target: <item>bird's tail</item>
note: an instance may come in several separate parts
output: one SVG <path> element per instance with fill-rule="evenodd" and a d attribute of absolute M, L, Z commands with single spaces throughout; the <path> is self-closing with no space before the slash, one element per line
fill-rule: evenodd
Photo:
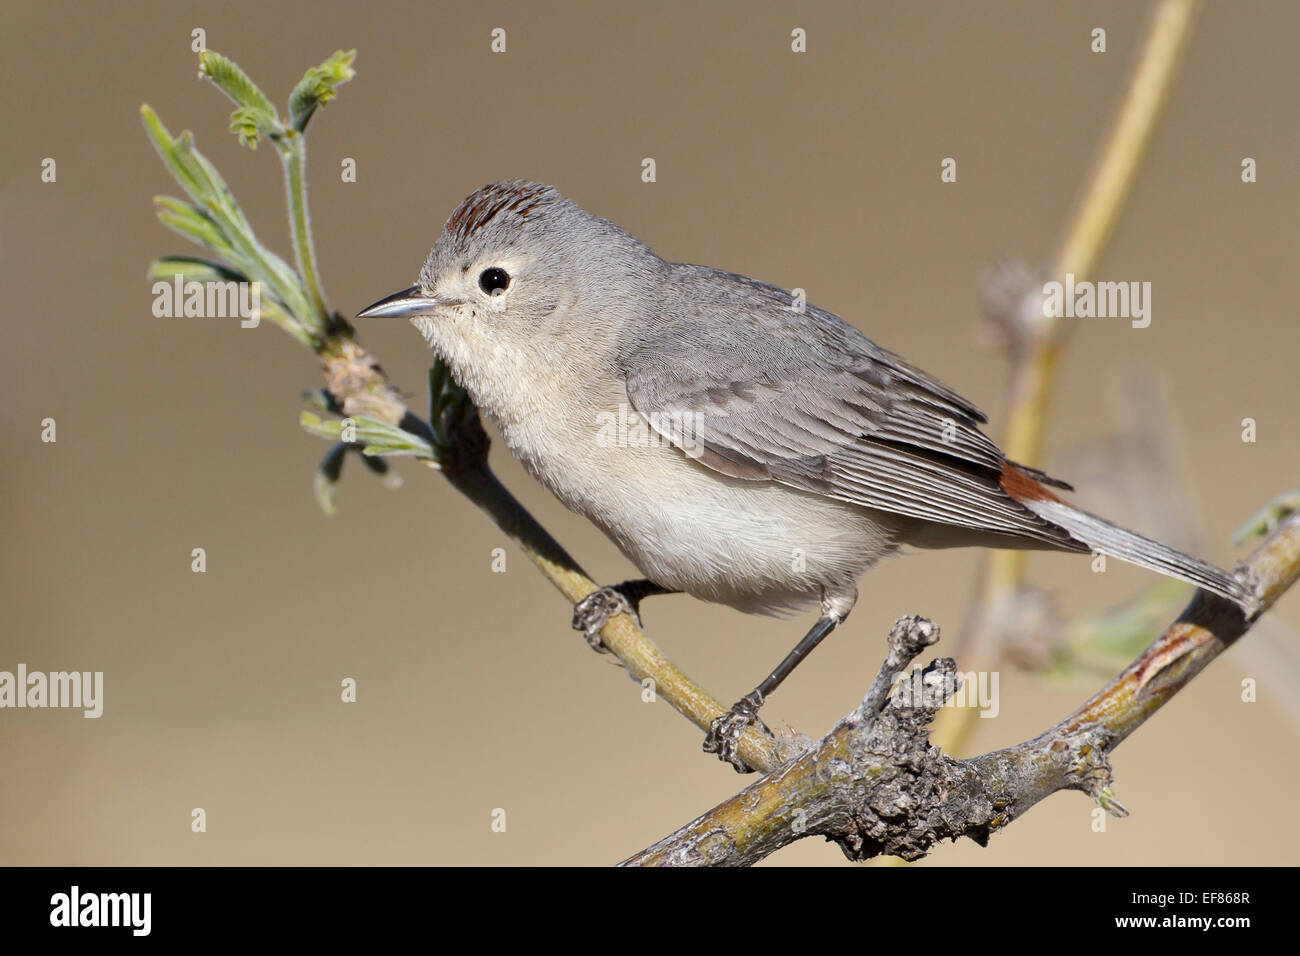
<path fill-rule="evenodd" d="M 1248 617 L 1258 610 L 1258 597 L 1247 583 L 1226 571 L 1146 537 L 1118 526 L 1099 517 L 1076 508 L 1053 496 L 1035 499 L 1020 498 L 1023 505 L 1096 551 L 1187 582 L 1228 599 L 1239 605 Z"/>

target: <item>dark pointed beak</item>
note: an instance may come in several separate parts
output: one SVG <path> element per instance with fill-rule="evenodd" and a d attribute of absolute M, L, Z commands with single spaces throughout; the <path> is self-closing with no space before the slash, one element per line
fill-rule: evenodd
<path fill-rule="evenodd" d="M 423 292 L 419 286 L 412 286 L 375 302 L 357 314 L 358 319 L 371 318 L 407 317 L 429 313 L 441 303 L 437 300 Z"/>

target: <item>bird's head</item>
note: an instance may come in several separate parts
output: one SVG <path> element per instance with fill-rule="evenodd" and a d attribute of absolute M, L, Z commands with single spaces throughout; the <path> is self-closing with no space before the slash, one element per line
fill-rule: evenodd
<path fill-rule="evenodd" d="M 486 185 L 469 196 L 454 210 L 423 266 L 417 284 L 368 307 L 357 318 L 409 317 L 476 398 L 497 391 L 504 381 L 519 378 L 523 366 L 561 371 L 612 357 L 623 327 L 636 322 L 653 299 L 665 265 L 649 248 L 608 221 L 589 214 L 552 187 L 521 179 Z"/>

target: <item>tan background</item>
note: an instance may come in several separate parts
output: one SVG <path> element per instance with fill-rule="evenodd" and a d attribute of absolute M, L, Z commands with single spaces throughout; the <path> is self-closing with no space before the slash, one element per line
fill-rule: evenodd
<path fill-rule="evenodd" d="M 224 129 L 231 106 L 197 75 L 189 30 L 204 26 L 210 47 L 233 57 L 281 104 L 303 71 L 338 47 L 358 47 L 358 76 L 311 128 L 312 213 L 327 294 L 346 313 L 410 283 L 448 212 L 478 184 L 513 175 L 545 180 L 675 259 L 708 263 L 794 287 L 965 392 L 1004 423 L 1006 361 L 981 340 L 975 296 L 981 271 L 1010 252 L 1039 262 L 1050 255 L 1122 84 L 1146 18 L 1143 3 L 810 5 L 404 4 L 7 5 L 0 55 L 4 74 L 1 278 L 8 306 L 0 372 L 3 439 L 0 668 L 104 670 L 107 710 L 98 722 L 67 711 L 0 711 L 0 863 L 611 863 L 731 794 L 743 781 L 699 752 L 700 733 L 662 704 L 646 705 L 623 675 L 567 629 L 568 608 L 513 549 L 504 576 L 489 572 L 501 535 L 437 476 L 403 463 L 404 488 L 392 492 L 350 463 L 333 520 L 311 499 L 311 473 L 327 446 L 296 426 L 298 389 L 320 384 L 313 360 L 269 323 L 249 332 L 228 321 L 154 318 L 144 270 L 152 256 L 189 250 L 153 220 L 150 196 L 178 193 L 141 133 L 136 109 L 148 100 L 172 129 L 192 128 L 268 243 L 289 255 L 274 151 L 242 151 Z M 1153 282 L 1153 326 L 1141 332 L 1113 319 L 1083 322 L 1065 363 L 1045 464 L 1081 485 L 1078 501 L 1231 563 L 1230 534 L 1256 507 L 1297 481 L 1295 291 L 1300 140 L 1294 54 L 1300 7 L 1236 2 L 1207 10 L 1138 189 L 1103 267 L 1105 278 Z M 1118 792 L 1135 814 L 1095 835 L 1084 796 L 1060 794 L 982 849 L 943 846 L 933 864 L 1295 862 L 1295 724 L 1286 717 L 1284 670 L 1263 654 L 1294 645 L 1300 602 L 1290 596 L 1252 647 L 1225 657 L 1117 753 Z M 897 614 L 923 612 L 957 635 L 976 554 L 949 551 L 891 561 L 866 578 L 856 614 L 775 698 L 768 717 L 819 733 L 861 698 Z M 679 595 L 646 604 L 649 631 L 689 672 L 728 701 L 753 686 L 809 622 L 747 618 Z M 1061 716 L 1100 684 L 1098 674 L 1058 681 L 1005 671 L 1000 718 L 979 722 L 978 750 L 1015 743 Z M 633 571 L 611 545 L 527 478 L 498 444 L 492 455 L 504 479 L 590 570 L 612 583 Z M 1087 560 L 1054 555 L 1033 560 L 1032 574 L 1071 614 L 1105 608 L 1152 581 L 1137 570 L 1091 575 Z M 1172 520 L 1141 460 L 1093 443 L 1156 417 L 1189 505 Z M 429 354 L 405 323 L 373 323 L 361 334 L 420 408 Z M 836 848 L 807 840 L 775 861 L 835 865 Z M 1088 53 L 1091 27 L 1108 28 L 1110 53 Z M 1239 702 L 1242 677 L 1261 680 L 1260 703 Z M 1238 163 L 1256 156 L 1261 182 L 1243 186 Z M 489 54 L 491 27 L 507 28 L 509 53 Z M 958 184 L 938 182 L 942 157 L 958 158 Z M 338 702 L 343 676 L 359 680 L 359 703 Z M 58 444 L 38 441 L 42 417 L 58 419 Z M 808 54 L 789 52 L 791 27 L 808 30 Z M 639 182 L 641 157 L 657 158 L 658 183 Z M 341 158 L 357 159 L 358 183 L 339 182 Z M 190 573 L 190 550 L 207 548 L 208 573 Z M 207 809 L 208 833 L 190 833 L 191 808 Z M 1257 445 L 1238 438 L 1245 416 L 1259 420 Z M 44 156 L 57 158 L 57 184 L 39 182 Z M 508 832 L 489 832 L 492 808 L 508 810 Z"/>

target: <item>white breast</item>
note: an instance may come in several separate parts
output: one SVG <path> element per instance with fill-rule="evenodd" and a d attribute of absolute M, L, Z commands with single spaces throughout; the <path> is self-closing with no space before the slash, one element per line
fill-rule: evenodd
<path fill-rule="evenodd" d="M 587 362 L 538 361 L 486 336 L 469 344 L 424 320 L 415 320 L 432 345 L 446 356 L 478 406 L 496 422 L 508 447 L 528 471 L 570 508 L 598 525 L 647 578 L 663 586 L 748 612 L 777 614 L 829 599 L 846 613 L 856 596 L 856 579 L 879 558 L 893 551 L 900 533 L 900 519 L 766 481 L 749 481 L 725 476 L 692 459 L 653 431 L 631 427 L 636 418 L 620 380 L 592 383 Z"/>
<path fill-rule="evenodd" d="M 653 431 L 618 425 L 636 417 L 604 400 L 597 405 L 582 403 L 589 411 L 558 418 L 543 414 L 499 424 L 508 445 L 524 466 L 572 510 L 594 521 L 647 577 L 661 585 L 750 612 L 775 613 L 806 607 L 829 595 L 855 594 L 855 579 L 878 558 L 892 550 L 898 534 L 891 517 L 766 481 L 749 481 L 725 476 L 690 458 Z"/>

